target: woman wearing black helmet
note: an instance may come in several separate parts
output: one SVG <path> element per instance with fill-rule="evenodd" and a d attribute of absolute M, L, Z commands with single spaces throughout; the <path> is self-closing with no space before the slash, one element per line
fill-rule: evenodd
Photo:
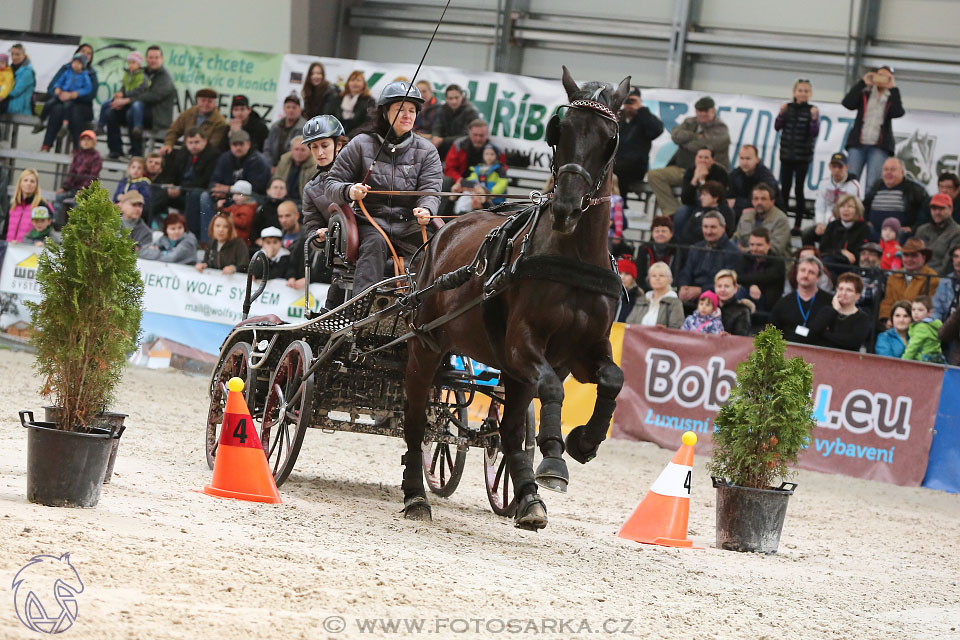
<path fill-rule="evenodd" d="M 398 255 L 411 256 L 423 241 L 420 226 L 427 224 L 439 205 L 438 196 L 383 196 L 367 192 L 402 190 L 439 192 L 442 184 L 442 165 L 435 145 L 412 132 L 417 115 L 424 101 L 418 89 L 406 82 L 392 82 L 384 88 L 377 102 L 376 118 L 369 128 L 352 139 L 344 148 L 323 180 L 325 196 L 339 205 L 362 199 L 372 218 L 386 232 Z M 357 216 L 360 245 L 354 280 L 354 292 L 359 293 L 383 279 L 389 251 L 386 241 L 363 214 Z M 370 175 L 365 184 L 361 183 L 371 167 Z"/>

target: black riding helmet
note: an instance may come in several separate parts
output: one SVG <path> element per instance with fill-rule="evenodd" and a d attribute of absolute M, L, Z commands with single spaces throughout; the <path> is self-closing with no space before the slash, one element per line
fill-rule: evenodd
<path fill-rule="evenodd" d="M 331 115 L 318 115 L 309 120 L 302 128 L 302 143 L 306 145 L 315 140 L 327 138 L 337 138 L 346 135 L 343 126 L 337 118 Z"/>
<path fill-rule="evenodd" d="M 409 101 L 415 104 L 418 113 L 425 101 L 417 87 L 406 81 L 396 81 L 390 83 L 384 87 L 377 101 L 377 107 L 384 107 L 395 102 L 404 101 Z"/>

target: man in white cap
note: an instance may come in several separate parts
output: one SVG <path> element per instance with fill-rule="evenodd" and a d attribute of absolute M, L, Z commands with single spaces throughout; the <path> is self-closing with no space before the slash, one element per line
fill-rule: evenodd
<path fill-rule="evenodd" d="M 138 252 L 141 247 L 151 244 L 153 237 L 152 231 L 142 220 L 144 198 L 139 192 L 132 190 L 121 195 L 118 201 L 122 216 L 122 227 L 130 231 L 130 238 L 135 242 Z"/>

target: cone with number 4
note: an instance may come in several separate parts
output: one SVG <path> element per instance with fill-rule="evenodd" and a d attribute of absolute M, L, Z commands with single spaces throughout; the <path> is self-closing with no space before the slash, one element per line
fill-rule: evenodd
<path fill-rule="evenodd" d="M 683 433 L 682 440 L 683 444 L 671 461 L 657 479 L 644 499 L 631 515 L 618 533 L 619 537 L 642 543 L 673 547 L 691 548 L 693 543 L 687 537 L 687 532 L 693 464 L 694 446 L 698 438 L 693 431 Z"/>
<path fill-rule="evenodd" d="M 204 487 L 203 493 L 212 496 L 258 502 L 277 503 L 281 500 L 258 434 L 242 393 L 244 386 L 242 378 L 234 377 L 228 381 L 228 395 L 216 454 L 212 482 Z"/>

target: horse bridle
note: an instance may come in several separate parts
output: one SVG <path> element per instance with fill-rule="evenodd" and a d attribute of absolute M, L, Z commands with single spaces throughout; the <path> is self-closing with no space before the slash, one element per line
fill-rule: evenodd
<path fill-rule="evenodd" d="M 597 198 L 597 194 L 600 190 L 606 177 L 611 169 L 615 159 L 619 144 L 619 121 L 615 112 L 608 106 L 594 100 L 580 99 L 558 107 L 563 108 L 580 109 L 589 111 L 611 122 L 617 127 L 616 132 L 611 138 L 614 143 L 608 159 L 596 180 L 581 165 L 574 163 L 568 163 L 557 168 L 555 162 L 556 146 L 559 141 L 557 136 L 552 140 L 551 145 L 554 150 L 554 157 L 551 161 L 551 169 L 553 174 L 555 189 L 560 176 L 566 173 L 574 174 L 583 178 L 588 185 L 593 185 L 592 190 L 586 193 L 581 197 L 580 208 L 581 212 L 604 201 L 609 200 L 609 196 Z M 559 127 L 559 116 L 554 114 L 553 118 L 558 118 L 556 126 Z"/>

